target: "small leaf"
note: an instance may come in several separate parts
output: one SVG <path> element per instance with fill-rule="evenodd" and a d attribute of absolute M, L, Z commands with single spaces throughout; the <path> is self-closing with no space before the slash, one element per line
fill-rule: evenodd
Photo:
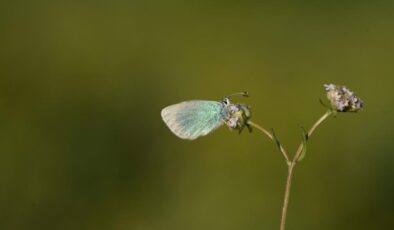
<path fill-rule="evenodd" d="M 281 146 L 279 141 L 277 137 L 276 136 L 275 131 L 274 133 L 274 129 L 271 128 L 271 131 L 273 139 L 277 148 L 280 153 L 281 151 L 281 147 L 279 146 Z"/>
<path fill-rule="evenodd" d="M 303 148 L 301 153 L 298 159 L 296 160 L 299 162 L 303 160 L 305 158 L 307 149 L 307 141 L 309 137 L 308 138 L 308 134 L 306 130 L 302 127 L 301 126 L 302 136 L 302 143 Z"/>
<path fill-rule="evenodd" d="M 252 126 L 247 123 L 246 124 L 247 129 L 248 127 L 249 133 L 252 133 L 253 129 L 252 130 Z"/>
<path fill-rule="evenodd" d="M 323 101 L 320 97 L 319 100 L 320 103 L 323 107 L 331 109 L 331 106 L 329 106 L 323 102 Z"/>
<path fill-rule="evenodd" d="M 305 128 L 301 126 L 301 129 L 303 137 L 302 139 L 304 140 L 304 138 L 306 142 L 307 141 L 309 140 L 309 135 Z"/>

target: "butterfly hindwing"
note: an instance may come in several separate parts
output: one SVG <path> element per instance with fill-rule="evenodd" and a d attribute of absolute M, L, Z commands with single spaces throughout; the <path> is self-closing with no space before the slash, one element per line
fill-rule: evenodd
<path fill-rule="evenodd" d="M 188 139 L 192 140 L 198 137 L 206 135 L 221 125 L 222 125 L 227 114 L 225 105 L 223 103 L 216 101 L 212 101 L 194 100 L 192 101 L 188 101 L 182 102 L 178 104 L 172 105 L 167 107 L 162 110 L 161 114 L 164 121 L 173 133 L 179 137 L 184 139 Z"/>

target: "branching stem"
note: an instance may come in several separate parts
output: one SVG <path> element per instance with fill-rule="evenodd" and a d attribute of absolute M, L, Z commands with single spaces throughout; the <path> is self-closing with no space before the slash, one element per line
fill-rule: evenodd
<path fill-rule="evenodd" d="M 257 124 L 252 122 L 253 121 L 248 121 L 248 124 L 256 128 L 266 135 L 272 140 L 275 141 L 274 136 L 268 131 L 261 126 Z M 280 143 L 279 146 L 280 151 L 283 155 L 285 159 L 287 164 L 289 165 L 290 163 L 290 159 L 286 151 L 282 145 Z"/>
<path fill-rule="evenodd" d="M 306 138 L 310 138 L 313 133 L 318 126 L 333 113 L 332 112 L 331 110 L 328 110 L 325 114 L 318 119 L 310 129 L 307 134 L 309 136 Z M 303 147 L 303 143 L 301 143 L 298 148 L 293 158 L 292 162 L 295 163 L 297 162 L 301 154 Z"/>
<path fill-rule="evenodd" d="M 280 230 L 285 230 L 286 219 L 289 201 L 291 184 L 293 175 L 293 170 L 300 157 L 301 154 L 304 147 L 303 141 L 299 146 L 291 161 L 290 160 L 289 156 L 283 146 L 279 143 L 279 148 L 285 159 L 288 167 L 288 172 L 286 181 L 286 185 L 284 197 L 281 217 L 280 226 Z M 328 110 L 325 114 L 318 119 L 310 129 L 307 134 L 307 138 L 309 138 L 318 126 L 332 114 L 332 110 Z M 250 121 L 248 121 L 248 124 L 256 128 L 269 137 L 271 140 L 276 141 L 273 135 L 261 126 Z"/>

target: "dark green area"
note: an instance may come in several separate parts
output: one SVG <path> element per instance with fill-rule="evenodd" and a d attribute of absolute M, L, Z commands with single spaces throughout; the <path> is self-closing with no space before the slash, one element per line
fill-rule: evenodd
<path fill-rule="evenodd" d="M 293 153 L 301 140 L 299 126 L 309 128 L 325 110 L 317 100 L 325 97 L 323 83 L 345 84 L 365 101 L 365 110 L 357 114 L 341 114 L 327 120 L 308 141 L 308 156 L 296 167 L 290 201 L 287 226 L 289 230 L 391 229 L 394 224 L 394 146 L 393 142 L 394 114 L 394 18 L 392 1 L 301 1 L 295 2 L 259 1 L 116 1 L 2 1 L 0 8 L 0 229 L 106 229 L 161 230 L 278 229 L 286 171 L 285 163 L 272 142 L 255 130 L 252 134 L 232 132 L 223 127 L 208 136 L 191 142 L 176 138 L 161 121 L 160 110 L 167 105 L 190 99 L 218 100 L 230 93 L 247 90 L 251 97 L 234 99 L 252 106 L 252 120 L 269 129 L 274 127 L 278 140 Z"/>

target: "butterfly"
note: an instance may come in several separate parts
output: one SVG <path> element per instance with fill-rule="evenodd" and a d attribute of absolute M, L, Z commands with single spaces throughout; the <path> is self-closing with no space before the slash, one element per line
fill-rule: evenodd
<path fill-rule="evenodd" d="M 210 133 L 222 125 L 225 124 L 231 129 L 239 130 L 239 134 L 246 126 L 251 133 L 252 130 L 248 123 L 251 116 L 250 106 L 243 104 L 232 104 L 229 99 L 230 96 L 240 95 L 246 97 L 248 96 L 247 92 L 240 92 L 225 97 L 220 101 L 196 100 L 185 101 L 177 104 L 171 105 L 162 109 L 161 114 L 163 120 L 170 130 L 179 138 L 193 140 L 201 136 L 204 136 Z"/>

